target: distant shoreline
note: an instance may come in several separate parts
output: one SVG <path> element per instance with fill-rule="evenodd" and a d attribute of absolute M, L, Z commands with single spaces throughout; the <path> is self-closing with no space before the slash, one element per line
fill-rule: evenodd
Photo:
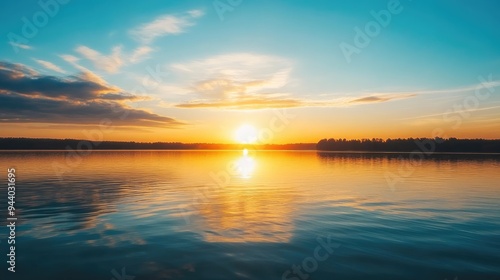
<path fill-rule="evenodd" d="M 170 142 L 144 142 L 122 141 L 95 141 L 80 139 L 56 139 L 34 138 L 0 138 L 0 150 L 63 150 L 85 150 L 89 149 L 96 150 L 240 150 L 244 149 L 271 150 L 316 150 L 316 143 L 302 143 L 280 144 L 231 144 L 209 143 L 192 143 Z"/>
<path fill-rule="evenodd" d="M 75 139 L 18 138 L 0 138 L 0 151 L 61 151 L 76 150 L 85 151 L 89 150 L 108 151 L 147 151 L 214 150 L 241 150 L 245 149 L 260 150 L 282 150 L 315 151 L 329 153 L 405 153 L 420 152 L 426 154 L 500 154 L 500 140 L 472 139 L 459 139 L 453 138 L 445 139 L 437 138 L 433 139 L 425 138 L 391 139 L 384 140 L 380 139 L 365 139 L 357 140 L 335 139 L 323 139 L 316 143 L 265 144 L 234 144 L 200 143 L 160 142 L 106 141 L 95 141 Z"/>
<path fill-rule="evenodd" d="M 275 149 L 257 149 L 253 151 L 272 152 L 313 152 L 319 154 L 320 156 L 339 155 L 351 156 L 356 155 L 377 155 L 381 156 L 400 155 L 408 155 L 413 153 L 411 152 L 383 151 L 333 151 L 311 150 L 287 150 L 283 149 L 279 150 Z M 91 152 L 236 152 L 241 153 L 242 149 L 105 149 L 96 149 Z M 426 156 L 430 158 L 438 156 L 498 156 L 500 160 L 500 153 L 486 152 L 436 152 L 431 155 Z M 65 153 L 71 151 L 60 149 L 41 149 L 33 150 L 35 149 L 14 150 L 0 149 L 0 153 L 31 152 L 61 152 Z"/>

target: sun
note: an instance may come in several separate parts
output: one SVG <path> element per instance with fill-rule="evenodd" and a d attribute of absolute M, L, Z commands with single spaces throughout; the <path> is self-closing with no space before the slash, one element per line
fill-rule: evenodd
<path fill-rule="evenodd" d="M 256 142 L 257 140 L 257 130 L 252 125 L 247 124 L 240 126 L 235 132 L 235 137 L 238 142 L 244 144 L 251 144 Z"/>

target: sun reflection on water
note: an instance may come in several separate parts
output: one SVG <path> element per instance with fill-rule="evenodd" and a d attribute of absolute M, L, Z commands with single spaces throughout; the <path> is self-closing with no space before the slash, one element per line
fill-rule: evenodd
<path fill-rule="evenodd" d="M 256 162 L 255 161 L 252 157 L 248 155 L 248 150 L 244 148 L 243 152 L 243 156 L 239 158 L 236 162 L 236 169 L 238 174 L 240 178 L 247 179 L 251 178 L 256 166 Z"/>

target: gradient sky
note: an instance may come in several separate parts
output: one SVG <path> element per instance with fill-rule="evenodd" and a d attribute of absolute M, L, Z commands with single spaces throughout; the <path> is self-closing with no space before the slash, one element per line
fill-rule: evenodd
<path fill-rule="evenodd" d="M 371 138 L 432 137 L 500 138 L 500 1 L 412 1 L 408 0 L 308 1 L 221 0 L 217 1 L 79 1 L 43 1 L 51 5 L 44 7 L 37 1 L 10 1 L 1 4 L 0 79 L 0 137 L 87 138 L 103 135 L 103 140 L 209 142 L 232 143 L 238 128 L 245 124 L 255 126 L 261 143 L 316 142 L 322 138 Z M 104 131 L 100 123 L 109 125 Z"/>

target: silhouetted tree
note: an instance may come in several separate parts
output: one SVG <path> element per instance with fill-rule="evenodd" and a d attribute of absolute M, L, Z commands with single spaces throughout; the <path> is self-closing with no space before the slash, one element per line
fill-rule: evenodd
<path fill-rule="evenodd" d="M 437 137 L 438 138 L 425 138 L 389 139 L 385 140 L 376 138 L 370 139 L 353 140 L 339 139 L 321 139 L 316 146 L 317 150 L 330 151 L 352 151 L 407 152 L 420 151 L 429 152 L 439 152 L 494 153 L 500 153 L 500 140 L 470 139 L 461 139 L 453 138 L 445 139 Z"/>

